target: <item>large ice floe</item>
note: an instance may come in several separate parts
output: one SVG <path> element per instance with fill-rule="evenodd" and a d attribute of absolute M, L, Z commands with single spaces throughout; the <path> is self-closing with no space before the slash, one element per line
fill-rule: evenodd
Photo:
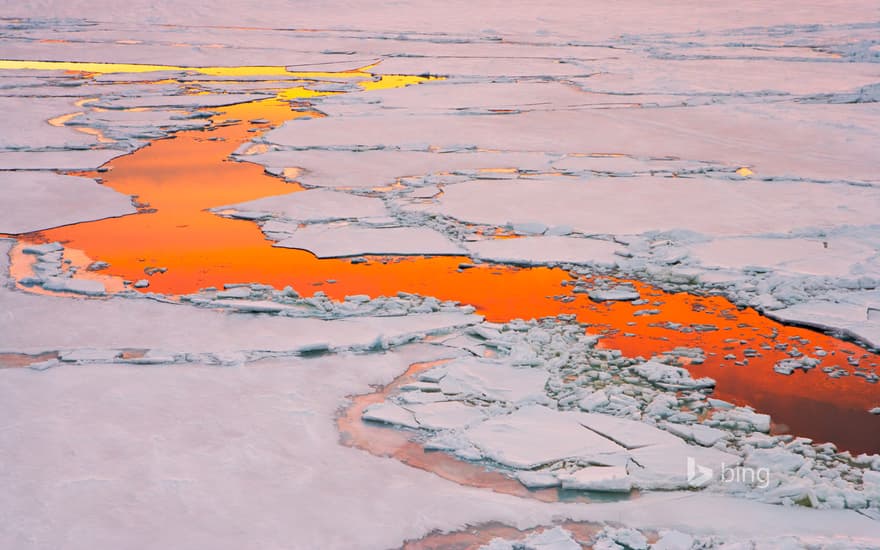
<path fill-rule="evenodd" d="M 712 331 L 713 326 L 672 326 L 629 278 L 671 291 L 723 296 L 785 323 L 803 325 L 880 348 L 880 188 L 877 25 L 868 2 L 700 4 L 435 2 L 298 5 L 272 0 L 230 6 L 139 0 L 120 6 L 100 2 L 8 3 L 0 8 L 0 102 L 6 127 L 0 136 L 0 451 L 0 548 L 387 548 L 506 525 L 508 535 L 485 539 L 485 548 L 880 548 L 880 458 L 786 432 L 765 411 L 712 397 L 719 382 L 687 369 L 705 357 L 698 348 L 633 358 L 605 347 L 571 316 L 487 323 L 473 305 L 406 293 L 333 299 L 323 292 L 248 279 L 176 294 L 151 293 L 151 249 L 163 246 L 136 185 L 111 187 L 102 179 L 117 159 L 183 131 L 198 131 L 203 142 L 221 143 L 221 129 L 246 123 L 253 138 L 232 146 L 216 162 L 256 164 L 284 188 L 267 197 L 206 200 L 198 214 L 249 229 L 282 252 L 306 251 L 321 259 L 371 255 L 458 256 L 460 272 L 488 262 L 522 267 L 565 266 L 574 293 L 596 308 L 630 301 L 664 330 Z M 89 257 L 88 239 L 115 237 L 91 221 L 140 215 L 153 241 L 134 253 L 145 274 L 123 282 L 109 257 Z M 799 351 L 791 345 L 769 379 L 790 382 L 803 371 L 826 370 L 828 384 L 848 370 L 824 363 L 824 349 Z M 877 366 L 849 357 L 852 374 L 877 383 Z M 56 240 L 40 233 L 73 224 L 76 231 Z M 143 179 L 167 185 L 161 161 Z M 202 243 L 247 255 L 219 236 Z M 355 427 L 342 425 L 348 410 L 360 410 Z M 418 468 L 405 461 L 406 452 L 422 453 Z M 286 117 L 264 119 L 270 107 L 283 109 Z M 182 214 L 172 227 L 186 232 L 189 220 Z M 357 437 L 363 427 L 371 428 L 371 445 Z"/>

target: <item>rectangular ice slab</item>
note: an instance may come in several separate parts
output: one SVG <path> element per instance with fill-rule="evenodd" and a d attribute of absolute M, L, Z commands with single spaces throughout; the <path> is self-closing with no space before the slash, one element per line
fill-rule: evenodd
<path fill-rule="evenodd" d="M 583 427 L 578 421 L 577 414 L 556 411 L 542 406 L 533 405 L 521 408 L 508 415 L 495 417 L 467 430 L 466 437 L 488 458 L 502 465 L 519 469 L 529 469 L 566 459 L 578 459 L 604 465 L 620 465 L 626 462 L 627 452 L 625 448 Z"/>

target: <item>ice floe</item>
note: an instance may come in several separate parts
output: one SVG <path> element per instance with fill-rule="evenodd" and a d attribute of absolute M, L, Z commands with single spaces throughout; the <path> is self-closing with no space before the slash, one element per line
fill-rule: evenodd
<path fill-rule="evenodd" d="M 93 179 L 36 171 L 0 171 L 0 207 L 5 213 L 0 223 L 0 232 L 11 233 L 25 233 L 75 223 L 135 213 L 131 198 L 97 184 Z"/>

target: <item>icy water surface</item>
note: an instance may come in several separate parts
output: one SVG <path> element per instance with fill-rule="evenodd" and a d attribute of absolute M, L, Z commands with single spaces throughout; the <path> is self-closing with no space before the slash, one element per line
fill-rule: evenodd
<path fill-rule="evenodd" d="M 230 155 L 245 143 L 285 121 L 304 116 L 323 116 L 302 100 L 292 109 L 290 103 L 316 94 L 303 88 L 288 88 L 276 97 L 213 109 L 208 130 L 187 130 L 111 161 L 98 172 L 85 174 L 122 193 L 137 197 L 138 214 L 71 225 L 23 236 L 23 241 L 60 241 L 86 263 L 101 260 L 111 267 L 91 276 L 107 281 L 109 291 L 122 289 L 122 281 L 149 278 L 151 292 L 179 295 L 229 283 L 258 282 L 280 288 L 289 285 L 307 296 L 319 289 L 335 300 L 352 294 L 385 295 L 408 292 L 471 304 L 491 322 L 573 314 L 592 331 L 606 334 L 600 345 L 621 350 L 627 356 L 653 357 L 681 346 L 702 348 L 706 354 L 704 363 L 689 365 L 695 376 L 710 376 L 719 382 L 714 396 L 752 406 L 773 416 L 776 432 L 788 432 L 834 443 L 853 452 L 880 452 L 880 418 L 866 412 L 877 403 L 878 387 L 852 375 L 834 380 L 817 371 L 783 376 L 773 372 L 773 364 L 785 358 L 794 346 L 808 353 L 819 347 L 829 353 L 822 366 L 834 365 L 852 372 L 847 356 L 858 358 L 861 366 L 876 366 L 879 357 L 854 344 L 806 329 L 781 325 L 749 309 L 739 309 L 724 298 L 670 293 L 629 280 L 651 304 L 636 306 L 626 302 L 593 303 L 585 294 L 573 294 L 568 272 L 557 268 L 478 264 L 463 256 L 407 257 L 368 257 L 362 264 L 346 259 L 319 259 L 307 251 L 274 247 L 253 221 L 222 217 L 207 209 L 302 190 L 301 185 L 267 174 L 260 165 L 230 160 Z M 28 62 L 3 62 L 7 68 L 53 68 L 92 72 L 134 71 L 111 64 L 43 64 Z M 424 81 L 421 77 L 388 76 L 361 84 L 366 89 L 406 86 Z M 266 68 L 201 68 L 201 74 L 266 74 Z M 18 270 L 29 259 L 20 253 L 13 256 Z M 144 65 L 144 70 L 168 70 L 180 68 Z M 267 74 L 293 75 L 280 67 Z M 643 315 L 645 309 L 655 309 L 654 315 Z"/>

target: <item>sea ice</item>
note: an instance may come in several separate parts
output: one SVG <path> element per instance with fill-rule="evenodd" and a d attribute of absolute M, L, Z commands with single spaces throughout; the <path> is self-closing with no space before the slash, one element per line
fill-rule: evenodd
<path fill-rule="evenodd" d="M 489 239 L 466 243 L 466 247 L 471 256 L 489 261 L 531 265 L 538 264 L 559 263 L 594 264 L 614 266 L 619 258 L 615 253 L 621 248 L 613 242 L 595 239 L 558 236 L 534 236 L 509 239 Z"/>
<path fill-rule="evenodd" d="M 387 212 L 381 199 L 354 195 L 337 191 L 316 189 L 263 198 L 242 203 L 219 207 L 213 210 L 220 211 L 231 209 L 243 212 L 252 212 L 271 215 L 305 223 L 386 216 Z"/>
<path fill-rule="evenodd" d="M 465 255 L 464 251 L 441 233 L 425 227 L 407 227 L 375 228 L 346 224 L 311 224 L 296 230 L 292 235 L 274 245 L 280 247 L 307 250 L 320 258 L 326 258 L 368 255 Z"/>
<path fill-rule="evenodd" d="M 38 171 L 0 171 L 0 208 L 4 213 L 0 222 L 0 232 L 11 233 L 25 233 L 75 223 L 135 213 L 130 197 L 100 185 L 90 178 L 71 176 Z"/>
<path fill-rule="evenodd" d="M 494 417 L 465 431 L 468 441 L 477 447 L 487 457 L 498 464 L 519 469 L 531 469 L 561 460 L 574 459 L 601 465 L 615 465 L 626 459 L 627 453 L 626 449 L 583 427 L 574 414 L 556 411 L 542 406 L 533 405 L 520 408 L 508 415 Z"/>

